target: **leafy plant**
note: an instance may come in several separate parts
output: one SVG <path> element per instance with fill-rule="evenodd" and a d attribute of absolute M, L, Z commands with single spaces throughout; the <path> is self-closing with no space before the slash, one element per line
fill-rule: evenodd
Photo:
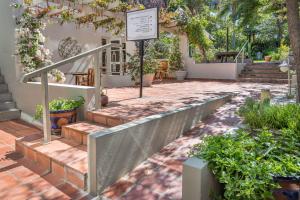
<path fill-rule="evenodd" d="M 296 104 L 276 105 L 270 105 L 270 101 L 258 102 L 254 101 L 254 100 L 249 98 L 246 101 L 245 105 L 240 108 L 239 113 L 244 119 L 245 123 L 249 125 L 251 128 L 256 129 L 266 128 L 271 129 L 281 129 L 288 128 L 296 131 L 300 133 L 300 105 Z"/>
<path fill-rule="evenodd" d="M 284 129 L 278 135 L 267 130 L 263 130 L 256 135 L 240 130 L 235 134 L 230 134 L 219 136 L 210 136 L 204 139 L 203 143 L 196 146 L 191 155 L 207 160 L 209 163 L 209 167 L 215 175 L 218 181 L 224 185 L 225 189 L 224 198 L 230 200 L 259 200 L 272 199 L 272 191 L 279 186 L 273 180 L 273 175 L 286 176 L 292 176 L 299 175 L 300 171 L 300 156 L 298 152 L 300 140 L 295 138 L 296 132 Z"/>
<path fill-rule="evenodd" d="M 209 167 L 215 175 L 218 181 L 223 184 L 225 189 L 224 198 L 230 200 L 259 200 L 272 199 L 272 191 L 278 187 L 272 177 L 277 176 L 300 177 L 300 155 L 299 151 L 300 147 L 300 107 L 298 104 L 276 105 L 271 105 L 268 99 L 262 102 L 257 102 L 250 98 L 246 100 L 245 105 L 240 108 L 239 114 L 244 117 L 244 122 L 251 127 L 250 132 L 245 130 L 240 129 L 234 134 L 230 134 L 206 137 L 202 143 L 195 146 L 195 149 L 191 152 L 191 156 L 195 156 L 208 161 Z"/>
<path fill-rule="evenodd" d="M 173 71 L 178 71 L 183 70 L 182 54 L 181 53 L 179 43 L 179 38 L 177 37 L 176 36 L 173 40 L 170 54 L 169 59 L 170 69 Z"/>
<path fill-rule="evenodd" d="M 134 55 L 132 56 L 131 56 L 129 61 L 128 63 L 129 71 L 132 77 L 132 80 L 136 80 L 140 75 L 140 58 L 138 55 Z M 145 55 L 144 58 L 143 72 L 145 75 L 148 74 L 154 74 L 156 71 L 158 67 L 158 64 L 156 60 L 152 58 L 148 55 Z"/>
<path fill-rule="evenodd" d="M 154 41 L 149 44 L 146 50 L 146 54 L 147 54 L 154 59 L 167 59 L 170 51 L 170 46 L 163 41 L 159 39 Z"/>
<path fill-rule="evenodd" d="M 84 98 L 81 96 L 79 96 L 73 99 L 65 99 L 63 98 L 55 99 L 49 102 L 49 108 L 50 112 L 53 111 L 70 111 L 78 108 L 84 104 L 85 102 Z M 36 110 L 36 112 L 34 118 L 37 119 L 41 119 L 43 113 L 43 109 L 42 105 L 37 105 Z"/>

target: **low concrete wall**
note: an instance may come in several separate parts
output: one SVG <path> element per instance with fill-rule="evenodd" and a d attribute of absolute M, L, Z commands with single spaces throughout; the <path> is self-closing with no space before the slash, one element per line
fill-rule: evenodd
<path fill-rule="evenodd" d="M 189 159 L 183 164 L 183 170 L 182 193 L 182 199 L 185 200 L 212 200 L 213 195 L 216 195 L 220 193 L 220 185 L 216 180 L 214 176 L 208 168 L 208 163 L 203 160 L 194 157 Z"/>
<path fill-rule="evenodd" d="M 213 112 L 218 108 L 230 100 L 232 96 L 228 95 L 223 97 L 207 99 L 204 103 L 190 105 L 179 109 L 148 117 L 96 133 L 89 135 L 88 142 L 89 164 L 89 170 L 88 174 L 89 180 L 89 192 L 93 194 L 99 194 L 107 187 L 132 170 L 143 161 L 192 128 L 201 120 Z"/>
<path fill-rule="evenodd" d="M 78 116 L 80 120 L 84 119 L 86 113 L 85 111 L 92 108 L 94 104 L 94 87 L 79 86 L 73 85 L 59 84 L 49 83 L 49 98 L 50 100 L 58 98 L 70 98 L 78 96 L 83 96 L 86 102 L 84 106 L 80 111 L 79 116 Z M 34 114 L 36 105 L 42 103 L 42 93 L 41 84 L 38 82 L 31 82 L 26 84 L 24 83 L 17 83 L 22 90 L 14 91 L 16 98 L 17 106 L 24 112 L 32 116 Z M 17 98 L 21 95 L 24 95 L 25 98 Z M 29 98 L 33 96 L 35 98 Z"/>
<path fill-rule="evenodd" d="M 134 86 L 135 84 L 134 80 L 133 82 L 130 75 L 109 75 L 105 74 L 104 76 L 103 74 L 103 86 L 107 88 L 111 88 L 126 87 Z"/>
<path fill-rule="evenodd" d="M 188 76 L 187 78 L 196 79 L 208 79 L 229 80 L 236 80 L 241 72 L 244 66 L 244 65 L 233 63 L 208 63 L 196 64 L 192 63 L 187 66 Z"/>

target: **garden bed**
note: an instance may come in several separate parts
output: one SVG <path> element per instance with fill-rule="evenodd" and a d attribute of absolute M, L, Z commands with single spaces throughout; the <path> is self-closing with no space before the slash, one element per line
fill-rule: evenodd
<path fill-rule="evenodd" d="M 300 165 L 300 105 L 294 104 L 284 104 L 286 105 L 275 104 L 271 105 L 268 99 L 263 102 L 257 102 L 249 98 L 243 107 L 241 107 L 238 114 L 244 118 L 245 127 L 236 131 L 234 134 L 227 134 L 219 136 L 212 136 L 206 137 L 202 143 L 196 146 L 194 150 L 191 152 L 191 156 L 207 161 L 208 167 L 216 179 L 224 187 L 224 192 L 215 199 L 246 200 L 283 199 L 290 200 L 298 200 L 299 185 Z M 294 189 L 284 188 L 281 181 L 276 180 L 276 177 L 289 177 L 295 187 Z"/>

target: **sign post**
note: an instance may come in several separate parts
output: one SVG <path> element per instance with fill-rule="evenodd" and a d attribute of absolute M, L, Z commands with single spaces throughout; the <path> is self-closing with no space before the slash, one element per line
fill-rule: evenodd
<path fill-rule="evenodd" d="M 158 24 L 159 17 L 159 13 L 158 8 L 151 8 L 149 9 L 141 10 L 137 11 L 127 12 L 126 17 L 126 31 L 127 41 L 139 41 L 140 64 L 140 98 L 144 97 L 143 96 L 143 79 L 144 51 L 144 44 L 145 40 L 156 39 L 159 37 L 159 22 Z"/>

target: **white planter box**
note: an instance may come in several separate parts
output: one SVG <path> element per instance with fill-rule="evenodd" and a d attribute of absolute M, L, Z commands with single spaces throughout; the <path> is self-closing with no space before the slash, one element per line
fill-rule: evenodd
<path fill-rule="evenodd" d="M 183 173 L 182 190 L 182 194 L 183 200 L 211 200 L 214 198 L 211 198 L 211 194 L 219 194 L 220 192 L 220 184 L 215 180 L 214 176 L 208 168 L 207 163 L 206 161 L 196 158 L 192 157 L 194 158 L 189 158 L 183 165 Z"/>

